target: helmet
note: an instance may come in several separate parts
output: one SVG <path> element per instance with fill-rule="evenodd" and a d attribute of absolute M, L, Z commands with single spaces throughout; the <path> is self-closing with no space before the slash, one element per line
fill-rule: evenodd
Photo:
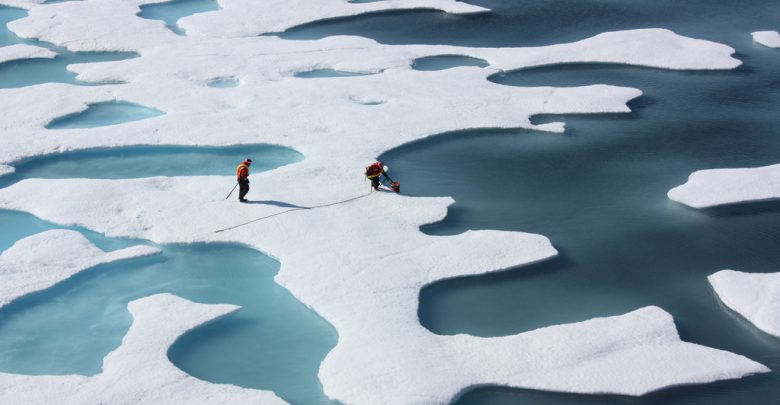
<path fill-rule="evenodd" d="M 251 164 L 252 163 L 252 159 L 248 158 L 244 161 L 248 164 Z"/>

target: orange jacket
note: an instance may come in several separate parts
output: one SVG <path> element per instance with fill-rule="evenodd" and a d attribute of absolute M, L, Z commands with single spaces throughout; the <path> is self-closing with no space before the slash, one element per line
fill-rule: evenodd
<path fill-rule="evenodd" d="M 237 166 L 236 173 L 238 180 L 244 180 L 248 178 L 249 174 L 249 165 L 246 161 L 244 162 L 243 162 Z"/>

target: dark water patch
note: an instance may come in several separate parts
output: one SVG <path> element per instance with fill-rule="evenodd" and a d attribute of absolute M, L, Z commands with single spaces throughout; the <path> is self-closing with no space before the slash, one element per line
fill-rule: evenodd
<path fill-rule="evenodd" d="M 355 72 L 345 71 L 330 69 L 317 69 L 315 70 L 295 73 L 294 76 L 300 78 L 324 78 L 341 77 L 345 77 L 364 76 L 378 74 L 374 72 Z"/>
<path fill-rule="evenodd" d="M 164 112 L 151 108 L 132 103 L 121 101 L 110 101 L 90 104 L 86 110 L 54 119 L 46 125 L 46 129 L 62 129 L 89 128 L 114 125 L 156 117 L 164 114 Z"/>
<path fill-rule="evenodd" d="M 0 177 L 0 187 L 4 187 L 26 178 L 84 178 L 117 179 L 163 176 L 178 176 L 233 175 L 237 163 L 248 157 L 253 159 L 252 172 L 256 173 L 273 169 L 288 164 L 303 160 L 303 155 L 291 149 L 279 146 L 262 144 L 222 147 L 156 146 L 142 146 L 87 150 L 68 152 L 56 155 L 47 155 L 31 159 L 18 164 L 15 173 Z"/>
<path fill-rule="evenodd" d="M 684 2 L 663 0 L 651 3 L 636 1 L 623 2 L 591 0 L 567 0 L 552 2 L 537 0 L 519 2 L 514 0 L 475 0 L 467 3 L 489 8 L 492 12 L 466 15 L 451 15 L 443 12 L 418 10 L 374 13 L 306 24 L 284 32 L 280 36 L 287 39 L 317 39 L 337 35 L 354 35 L 367 37 L 386 44 L 439 44 L 486 47 L 537 46 L 576 41 L 610 31 L 646 28 L 667 28 L 683 35 L 723 42 L 739 49 L 754 47 L 750 33 L 762 27 L 775 27 L 780 16 L 774 0 L 756 0 L 747 4 L 738 2 L 697 0 Z"/>
<path fill-rule="evenodd" d="M 545 262 L 492 275 L 454 279 L 433 284 L 421 291 L 418 313 L 422 324 L 437 334 L 507 335 L 550 325 L 624 313 L 648 305 L 656 305 L 671 313 L 684 340 L 741 354 L 775 369 L 780 368 L 780 339 L 758 338 L 721 307 L 705 277 L 726 268 L 749 272 L 780 272 L 780 206 L 773 202 L 698 211 L 667 199 L 666 191 L 681 184 L 696 170 L 723 167 L 753 167 L 780 163 L 780 119 L 775 111 L 780 101 L 780 70 L 776 54 L 745 48 L 739 53 L 746 66 L 730 72 L 680 72 L 616 66 L 555 66 L 515 72 L 492 79 L 503 84 L 521 86 L 609 84 L 639 88 L 646 94 L 631 103 L 633 114 L 536 116 L 534 122 L 567 121 L 566 135 L 517 130 L 465 131 L 408 145 L 380 156 L 404 184 L 405 195 L 452 196 L 457 200 L 444 221 L 422 228 L 427 234 L 454 235 L 469 229 L 497 229 L 539 233 L 549 237 L 562 256 Z M 458 404 L 539 403 L 545 404 L 586 403 L 696 404 L 771 403 L 780 393 L 780 377 L 774 373 L 736 381 L 671 389 L 639 398 L 566 395 L 530 391 L 484 388 L 465 395 Z"/>
<path fill-rule="evenodd" d="M 167 28 L 178 35 L 185 35 L 184 30 L 177 25 L 177 21 L 184 17 L 203 12 L 214 11 L 221 9 L 216 0 L 175 0 L 169 2 L 163 3 L 144 5 L 140 7 L 141 11 L 138 14 L 139 17 L 153 20 L 159 20 L 165 22 Z"/>
<path fill-rule="evenodd" d="M 608 405 L 653 405 L 658 404 L 681 405 L 708 405 L 714 403 L 720 403 L 721 397 L 725 395 L 745 400 L 752 404 L 763 405 L 771 405 L 776 403 L 773 398 L 763 398 L 755 396 L 755 391 L 765 390 L 767 384 L 772 384 L 772 378 L 767 375 L 758 375 L 739 380 L 723 381 L 705 385 L 708 391 L 702 392 L 701 386 L 688 386 L 676 387 L 648 394 L 641 397 L 636 397 L 617 395 L 584 395 L 494 387 L 479 388 L 467 393 L 456 402 L 457 405 L 497 405 L 538 404 L 561 405 L 589 404 Z"/>
<path fill-rule="evenodd" d="M 716 218 L 719 217 L 752 215 L 770 212 L 780 212 L 780 200 L 775 199 L 771 200 L 750 202 L 730 204 L 702 209 L 701 211 Z"/>
<path fill-rule="evenodd" d="M 483 68 L 489 66 L 488 62 L 482 59 L 456 55 L 441 55 L 439 56 L 435 56 L 420 58 L 413 61 L 412 68 L 416 70 L 425 71 L 435 71 L 448 69 L 456 67 L 470 66 L 474 66 Z"/>
<path fill-rule="evenodd" d="M 211 80 L 206 84 L 210 87 L 217 88 L 229 88 L 238 87 L 241 83 L 239 79 L 234 78 L 230 77 L 224 78 L 216 78 Z"/>
<path fill-rule="evenodd" d="M 450 15 L 440 11 L 419 9 L 412 11 L 399 11 L 395 10 L 370 12 L 354 16 L 340 17 L 303 24 L 289 29 L 283 32 L 272 34 L 288 40 L 314 40 L 336 35 L 351 35 L 367 37 L 376 39 L 381 38 L 380 42 L 389 43 L 399 43 L 385 36 L 389 27 L 394 26 L 396 31 L 406 31 L 427 23 L 432 23 L 436 26 L 427 29 L 443 29 L 454 34 L 464 27 L 460 23 L 467 18 L 475 18 L 471 16 L 460 16 Z M 416 41 L 410 37 L 406 37 L 406 44 L 427 43 L 424 36 L 418 36 Z M 450 24 L 435 24 L 435 22 L 445 21 Z M 398 27 L 404 27 L 404 30 L 399 30 Z M 376 27 L 381 27 L 378 31 Z"/>
<path fill-rule="evenodd" d="M 653 84 L 661 80 L 689 80 L 698 81 L 697 85 L 704 87 L 710 82 L 733 79 L 735 74 L 750 75 L 752 70 L 746 66 L 742 66 L 734 70 L 670 70 L 620 64 L 604 63 L 563 63 L 520 69 L 498 73 L 487 77 L 490 81 L 499 84 L 521 87 L 539 87 L 543 86 L 562 87 L 575 87 L 598 84 L 606 84 L 618 86 L 642 88 L 652 88 Z"/>

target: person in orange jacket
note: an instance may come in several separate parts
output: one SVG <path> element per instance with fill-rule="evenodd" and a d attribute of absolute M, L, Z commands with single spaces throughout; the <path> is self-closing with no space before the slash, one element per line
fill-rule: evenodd
<path fill-rule="evenodd" d="M 387 180 L 391 182 L 393 191 L 398 192 L 400 191 L 400 183 L 393 180 L 387 175 L 388 168 L 382 162 L 378 161 L 366 167 L 365 174 L 366 178 L 370 179 L 373 192 L 374 191 L 378 191 L 380 182 L 380 176 L 384 176 Z"/>
<path fill-rule="evenodd" d="M 247 158 L 245 161 L 238 165 L 236 171 L 237 177 L 237 181 L 239 185 L 239 202 L 246 202 L 248 201 L 245 197 L 249 190 L 249 167 L 251 166 L 252 160 Z"/>

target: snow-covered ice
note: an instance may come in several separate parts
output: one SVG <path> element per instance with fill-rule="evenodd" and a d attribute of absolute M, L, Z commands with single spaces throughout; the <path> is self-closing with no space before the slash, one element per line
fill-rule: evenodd
<path fill-rule="evenodd" d="M 708 280 L 723 303 L 728 307 L 744 317 L 760 329 L 772 335 L 780 337 L 780 273 L 747 273 L 731 270 L 723 270 L 709 276 Z"/>
<path fill-rule="evenodd" d="M 754 168 L 716 169 L 697 171 L 691 174 L 687 182 L 670 190 L 667 194 L 669 198 L 695 208 L 704 208 L 721 205 L 772 200 L 780 199 L 780 164 Z"/>
<path fill-rule="evenodd" d="M 0 63 L 3 63 L 17 60 L 28 59 L 50 59 L 56 57 L 57 53 L 46 48 L 24 44 L 15 44 L 10 46 L 0 47 Z"/>
<path fill-rule="evenodd" d="M 0 254 L 0 307 L 21 296 L 48 288 L 84 270 L 101 264 L 160 253 L 158 249 L 141 245 L 111 252 L 104 252 L 95 246 L 81 234 L 75 231 L 63 230 L 50 230 L 22 239 Z"/>
<path fill-rule="evenodd" d="M 104 357 L 102 373 L 89 377 L 76 375 L 56 376 L 31 376 L 0 373 L 0 403 L 37 405 L 52 404 L 209 404 L 282 404 L 286 403 L 270 392 L 243 388 L 225 384 L 212 384 L 189 376 L 170 363 L 167 354 L 169 348 L 179 336 L 199 325 L 229 314 L 240 308 L 233 305 L 209 305 L 194 303 L 170 294 L 159 294 L 129 302 L 128 308 L 133 318 L 133 322 L 120 347 Z"/>
<path fill-rule="evenodd" d="M 15 168 L 11 166 L 5 165 L 0 164 L 0 176 L 8 175 L 13 173 L 15 172 Z"/>
<path fill-rule="evenodd" d="M 70 150 L 131 145 L 216 145 L 268 143 L 292 147 L 307 156 L 304 161 L 252 176 L 251 205 L 223 201 L 233 177 L 158 177 L 132 180 L 28 179 L 0 191 L 0 207 L 27 211 L 57 223 L 83 226 L 113 236 L 137 237 L 161 243 L 230 242 L 246 244 L 281 260 L 281 268 L 275 280 L 331 323 L 339 333 L 338 344 L 325 359 L 319 371 L 326 395 L 348 403 L 446 403 L 474 386 L 489 384 L 583 393 L 614 393 L 637 395 L 670 386 L 715 381 L 768 371 L 764 366 L 734 354 L 680 341 L 670 315 L 651 306 L 625 315 L 545 328 L 509 337 L 437 336 L 421 326 L 416 315 L 420 288 L 443 279 L 494 272 L 541 261 L 558 254 L 548 239 L 538 234 L 482 230 L 451 236 L 425 236 L 419 227 L 445 218 L 451 198 L 412 198 L 386 193 L 369 194 L 361 169 L 386 150 L 433 135 L 472 128 L 532 128 L 563 132 L 563 122 L 534 126 L 529 119 L 536 114 L 628 112 L 627 102 L 641 95 L 638 89 L 601 85 L 565 88 L 504 86 L 487 81 L 488 76 L 502 71 L 565 63 L 617 63 L 669 69 L 731 69 L 741 65 L 730 46 L 689 38 L 659 28 L 605 33 L 568 44 L 521 48 L 479 48 L 421 45 L 383 45 L 364 38 L 341 36 L 312 41 L 289 41 L 276 37 L 255 35 L 319 20 L 389 9 L 430 8 L 459 13 L 484 12 L 478 7 L 450 0 L 390 1 L 363 3 L 332 0 L 296 7 L 289 1 L 223 0 L 222 9 L 180 19 L 189 36 L 175 36 L 160 22 L 136 17 L 141 1 L 89 0 L 28 7 L 30 16 L 8 24 L 20 36 L 37 37 L 72 50 L 133 50 L 141 56 L 123 61 L 70 65 L 81 81 L 126 83 L 100 86 L 74 86 L 53 83 L 0 91 L 3 140 L 0 162 L 7 165 L 32 157 Z M 44 125 L 59 117 L 84 110 L 89 104 L 116 100 L 131 102 L 167 112 L 165 116 L 108 127 L 50 131 Z M 86 396 L 106 388 L 109 402 L 117 402 L 141 375 L 123 374 L 118 386 L 108 369 L 95 379 L 4 376 L 1 382 L 35 384 L 42 399 L 74 381 L 89 385 Z M 415 59 L 440 55 L 461 55 L 489 61 L 489 68 L 463 67 L 437 71 L 417 71 L 410 68 Z M 297 72 L 326 69 L 377 74 L 312 80 L 294 77 Z M 169 298 L 142 300 L 149 322 L 166 314 Z M 219 77 L 237 78 L 242 85 L 232 88 L 210 88 L 207 84 Z M 234 404 L 256 391 L 220 390 Z M 136 364 L 131 357 L 111 355 L 109 365 Z M 154 331 L 134 326 L 124 343 Z M 184 315 L 203 307 L 183 304 L 173 312 Z M 59 403 L 81 403 L 82 396 L 59 399 Z M 180 395 L 189 395 L 187 386 L 169 386 Z M 48 199 L 35 198 L 40 189 L 47 190 Z M 279 205 L 314 207 L 292 211 Z M 176 380 L 197 381 L 177 373 Z"/>
<path fill-rule="evenodd" d="M 741 356 L 680 341 L 670 316 L 658 308 L 646 308 L 627 315 L 549 328 L 506 337 L 437 336 L 421 326 L 416 315 L 420 288 L 439 280 L 496 271 L 543 260 L 557 254 L 545 237 L 515 232 L 471 231 L 455 236 L 430 236 L 419 232 L 419 226 L 443 219 L 451 198 L 409 198 L 387 193 L 364 194 L 358 199 L 326 207 L 298 210 L 268 217 L 289 209 L 273 205 L 224 202 L 221 190 L 229 183 L 222 177 L 178 177 L 123 180 L 26 180 L 0 191 L 0 207 L 23 208 L 51 221 L 78 224 L 110 234 L 142 237 L 168 242 L 219 241 L 245 243 L 280 259 L 282 266 L 275 280 L 324 317 L 340 332 L 338 344 L 323 362 L 320 373 L 326 395 L 350 403 L 410 403 L 426 397 L 426 403 L 447 403 L 467 389 L 484 383 L 583 393 L 605 392 L 636 395 L 674 385 L 713 381 L 767 371 L 763 366 Z M 248 196 L 305 207 L 337 202 L 290 186 L 281 169 L 256 175 L 252 182 L 262 189 Z M 44 187 L 55 202 L 42 202 L 35 199 L 32 190 Z M 112 195 L 111 203 L 99 200 L 102 194 Z M 627 377 L 642 372 L 642 380 Z M 377 211 L 388 220 L 376 220 Z"/>
<path fill-rule="evenodd" d="M 754 41 L 765 46 L 773 48 L 780 48 L 780 34 L 776 31 L 759 31 L 757 32 L 753 32 L 752 35 Z"/>
<path fill-rule="evenodd" d="M 530 48 L 468 48 L 444 46 L 391 46 L 356 37 L 332 37 L 317 41 L 286 41 L 273 37 L 205 40 L 163 45 L 143 50 L 143 57 L 121 61 L 72 65 L 68 67 L 79 74 L 78 80 L 94 82 L 124 82 L 128 84 L 78 87 L 52 83 L 21 89 L 0 90 L 0 111 L 6 118 L 0 124 L 7 147 L 0 151 L 0 163 L 7 164 L 26 157 L 67 150 L 144 144 L 177 144 L 220 145 L 246 143 L 280 144 L 298 149 L 323 170 L 334 166 L 355 167 L 391 148 L 438 133 L 478 127 L 534 127 L 528 118 L 534 114 L 627 112 L 626 102 L 642 94 L 640 90 L 602 85 L 567 88 L 520 88 L 498 85 L 485 79 L 497 69 L 461 68 L 432 72 L 414 71 L 410 66 L 416 58 L 446 54 L 460 54 L 484 59 L 503 70 L 562 63 L 587 62 L 629 63 L 652 67 L 683 69 L 729 69 L 741 64 L 731 56 L 733 48 L 706 41 L 688 39 L 666 30 L 638 30 L 604 34 L 570 44 Z M 166 116 L 119 126 L 53 133 L 43 127 L 55 118 L 85 110 L 89 103 L 122 100 L 165 111 Z M 318 79 L 316 84 L 293 76 L 298 72 L 324 68 L 362 72 L 383 72 L 375 75 L 340 78 Z M 218 90 L 205 85 L 216 77 L 240 78 L 243 86 Z M 354 138 L 368 135 L 377 140 L 355 149 Z M 380 106 L 368 106 L 354 100 L 383 100 Z M 535 128 L 563 131 L 562 123 Z M 655 48 L 651 56 L 640 56 L 637 49 Z M 327 156 L 327 164 L 316 161 Z M 47 97 L 55 91 L 59 97 Z"/>

